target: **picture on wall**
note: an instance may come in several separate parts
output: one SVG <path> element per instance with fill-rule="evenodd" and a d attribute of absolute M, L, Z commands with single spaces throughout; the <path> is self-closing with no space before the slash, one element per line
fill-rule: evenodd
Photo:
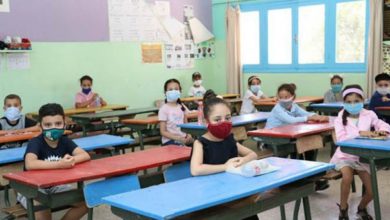
<path fill-rule="evenodd" d="M 9 12 L 10 10 L 9 4 L 9 0 L 0 0 L 0 12 Z"/>

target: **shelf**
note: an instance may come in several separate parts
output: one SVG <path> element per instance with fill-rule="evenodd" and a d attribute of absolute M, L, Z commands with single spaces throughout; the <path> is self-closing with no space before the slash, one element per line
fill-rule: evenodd
<path fill-rule="evenodd" d="M 0 53 L 23 53 L 30 52 L 33 50 L 11 50 L 5 49 L 7 50 L 0 50 Z"/>

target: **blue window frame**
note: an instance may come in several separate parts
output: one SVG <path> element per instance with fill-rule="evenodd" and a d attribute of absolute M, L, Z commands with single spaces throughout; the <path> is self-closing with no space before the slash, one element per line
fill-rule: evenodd
<path fill-rule="evenodd" d="M 305 0 L 289 1 L 281 0 L 283 1 L 256 3 L 240 3 L 241 12 L 259 11 L 260 36 L 259 43 L 260 60 L 258 64 L 244 64 L 243 69 L 244 73 L 260 72 L 265 73 L 335 73 L 339 72 L 348 73 L 359 73 L 366 72 L 367 49 L 367 45 L 369 18 L 369 8 L 368 1 L 364 0 Z M 344 63 L 336 63 L 336 16 L 337 4 L 347 2 L 354 2 L 361 1 L 365 2 L 366 10 L 364 52 L 364 62 Z M 297 35 L 298 37 L 298 27 L 299 23 L 298 18 L 298 11 L 301 6 L 310 6 L 313 5 L 325 5 L 325 30 L 324 63 L 318 64 L 300 64 L 298 60 L 298 42 L 294 40 Z M 268 59 L 268 10 L 285 9 L 290 7 L 292 14 L 291 18 L 292 20 L 292 59 L 291 64 L 269 64 Z"/>

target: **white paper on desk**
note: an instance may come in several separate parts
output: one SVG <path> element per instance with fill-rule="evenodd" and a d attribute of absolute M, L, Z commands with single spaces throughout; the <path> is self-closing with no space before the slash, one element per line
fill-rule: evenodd
<path fill-rule="evenodd" d="M 7 54 L 7 64 L 8 70 L 25 70 L 30 68 L 30 57 L 29 53 L 11 53 Z"/>

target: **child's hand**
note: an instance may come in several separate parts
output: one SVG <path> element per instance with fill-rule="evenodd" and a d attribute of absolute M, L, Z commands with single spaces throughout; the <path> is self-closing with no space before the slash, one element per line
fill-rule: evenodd
<path fill-rule="evenodd" d="M 379 136 L 387 136 L 389 133 L 386 131 L 382 131 L 378 130 L 380 131 L 374 131 L 374 133 L 375 133 Z"/>
<path fill-rule="evenodd" d="M 376 133 L 377 132 L 367 131 L 360 131 L 359 134 L 360 136 L 365 137 L 377 137 L 380 135 Z"/>
<path fill-rule="evenodd" d="M 187 134 L 184 140 L 185 140 L 185 144 L 189 144 L 193 143 L 193 139 L 191 135 L 189 134 Z"/>
<path fill-rule="evenodd" d="M 226 167 L 226 168 L 231 167 L 231 166 L 235 168 L 239 166 L 243 163 L 243 159 L 240 157 L 235 157 L 230 159 L 225 163 Z"/>
<path fill-rule="evenodd" d="M 75 161 L 74 157 L 68 154 L 66 154 L 60 161 L 60 162 L 62 166 L 60 167 L 67 169 L 65 168 L 70 168 L 74 166 L 75 165 Z"/>
<path fill-rule="evenodd" d="M 389 102 L 390 100 L 387 96 L 383 96 L 382 99 L 383 102 Z"/>

